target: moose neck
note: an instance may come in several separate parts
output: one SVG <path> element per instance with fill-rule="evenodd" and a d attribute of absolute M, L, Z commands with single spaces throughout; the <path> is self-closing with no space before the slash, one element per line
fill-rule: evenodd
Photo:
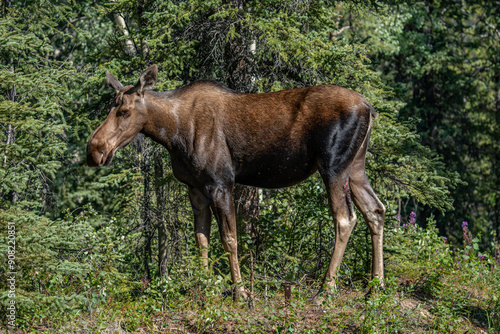
<path fill-rule="evenodd" d="M 172 142 L 177 132 L 178 118 L 176 113 L 179 102 L 175 98 L 171 97 L 170 91 L 161 93 L 160 93 L 150 91 L 145 93 L 144 97 L 147 115 L 147 121 L 142 131 L 147 136 L 166 147 L 170 152 L 172 148 Z"/>

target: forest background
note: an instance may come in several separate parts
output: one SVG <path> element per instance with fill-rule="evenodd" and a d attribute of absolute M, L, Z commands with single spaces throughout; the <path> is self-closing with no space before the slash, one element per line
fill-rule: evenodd
<path fill-rule="evenodd" d="M 31 331 L 62 328 L 73 319 L 83 319 L 94 326 L 109 326 L 113 310 L 128 310 L 120 328 L 130 331 L 157 326 L 152 319 L 181 312 L 180 305 L 200 305 L 195 321 L 185 315 L 179 318 L 188 332 L 208 332 L 219 324 L 237 321 L 221 313 L 201 324 L 212 298 L 219 300 L 230 287 L 227 265 L 216 229 L 212 228 L 211 273 L 200 273 L 193 235 L 192 215 L 184 186 L 173 178 L 167 151 L 146 138 L 139 138 L 118 153 L 110 168 L 92 169 L 85 166 L 86 143 L 93 130 L 103 121 L 114 93 L 105 84 L 106 69 L 126 84 L 134 84 L 143 70 L 153 64 L 159 65 L 159 81 L 155 90 L 170 90 L 203 78 L 215 79 L 234 90 L 253 93 L 323 84 L 337 84 L 361 92 L 380 114 L 374 125 L 367 161 L 367 175 L 387 210 L 385 248 L 389 293 L 400 297 L 404 287 L 430 312 L 422 330 L 452 331 L 477 326 L 492 331 L 499 330 L 500 198 L 499 179 L 500 131 L 500 3 L 496 1 L 402 1 L 210 0 L 174 1 L 122 0 L 104 1 L 3 1 L 0 8 L 0 300 L 3 310 L 11 304 L 9 272 L 15 272 L 16 328 Z M 322 277 L 333 248 L 334 232 L 320 178 L 316 175 L 305 183 L 289 189 L 259 191 L 253 188 L 237 187 L 236 192 L 240 229 L 239 242 L 242 269 L 247 281 L 252 275 L 257 295 L 263 300 L 280 293 L 280 284 L 288 282 L 307 288 Z M 361 214 L 349 245 L 338 283 L 358 292 L 369 286 L 371 246 Z M 412 318 L 399 323 L 389 316 L 387 300 L 382 297 L 360 302 L 358 317 L 347 321 L 354 330 L 367 332 L 411 327 Z M 282 331 L 299 328 L 289 317 L 268 319 L 270 331 Z M 340 330 L 338 318 L 321 318 L 326 331 Z M 7 310 L 0 315 L 3 325 L 9 327 Z M 459 292 L 465 281 L 475 292 Z M 463 304 L 449 301 L 451 296 L 463 296 Z"/>

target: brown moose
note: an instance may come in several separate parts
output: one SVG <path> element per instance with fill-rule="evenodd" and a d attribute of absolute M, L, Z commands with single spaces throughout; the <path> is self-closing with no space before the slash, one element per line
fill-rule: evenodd
<path fill-rule="evenodd" d="M 335 223 L 335 248 L 323 281 L 327 293 L 334 288 L 337 269 L 340 265 L 348 239 L 357 220 L 350 197 L 362 213 L 369 227 L 373 249 L 372 276 L 383 284 L 383 228 L 385 209 L 373 190 L 365 174 L 365 158 L 373 119 L 378 115 L 361 94 L 338 86 L 327 85 L 258 94 L 246 94 L 233 91 L 214 81 L 197 81 L 185 87 L 165 92 L 150 91 L 157 82 L 157 65 L 147 68 L 135 85 L 124 86 L 107 71 L 107 82 L 116 92 L 116 97 L 110 108 L 107 118 L 93 133 L 87 145 L 87 164 L 92 167 L 109 165 L 116 151 L 131 142 L 140 132 L 166 147 L 170 154 L 174 176 L 188 186 L 189 196 L 194 214 L 194 227 L 197 246 L 202 250 L 202 256 L 207 257 L 212 213 L 217 220 L 224 250 L 228 252 L 232 281 L 236 284 L 241 282 L 237 251 L 236 221 L 232 193 L 235 183 L 266 188 L 288 187 L 301 182 L 318 170 L 327 189 L 330 210 Z M 250 297 L 242 285 L 234 289 L 238 297 Z M 322 300 L 318 294 L 316 301 Z"/>

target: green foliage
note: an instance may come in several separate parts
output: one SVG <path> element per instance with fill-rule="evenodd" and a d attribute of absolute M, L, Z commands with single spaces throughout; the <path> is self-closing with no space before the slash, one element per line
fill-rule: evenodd
<path fill-rule="evenodd" d="M 1 58 L 3 62 L 0 72 L 0 88 L 3 94 L 0 95 L 0 123 L 3 130 L 0 134 L 0 150 L 2 154 L 2 162 L 0 166 L 0 178 L 2 186 L 2 204 L 6 199 L 6 194 L 14 192 L 16 199 L 39 202 L 33 205 L 43 206 L 45 198 L 40 201 L 34 195 L 39 195 L 43 190 L 47 191 L 44 179 L 53 177 L 65 150 L 65 144 L 62 138 L 66 127 L 61 104 L 65 102 L 62 97 L 67 91 L 68 81 L 74 77 L 74 73 L 69 66 L 62 63 L 50 62 L 45 59 L 46 54 L 51 51 L 50 47 L 32 31 L 24 31 L 24 26 L 19 18 L 11 17 L 0 20 Z M 26 193 L 28 185 L 31 191 Z M 31 51 L 36 49 L 37 53 Z"/>
<path fill-rule="evenodd" d="M 17 207 L 12 207 L 7 210 L 3 210 L 0 219 L 0 230 L 4 231 L 11 230 L 10 226 L 14 226 L 14 242 L 8 242 L 7 233 L 1 233 L 0 251 L 2 255 L 2 272 L 0 285 L 2 292 L 0 302 L 6 307 L 11 299 L 8 295 L 7 279 L 15 272 L 15 297 L 17 312 L 17 325 L 21 327 L 28 326 L 34 318 L 42 319 L 58 313 L 63 318 L 84 305 L 86 297 L 82 290 L 82 283 L 89 269 L 87 264 L 79 261 L 80 251 L 84 243 L 84 235 L 90 233 L 91 228 L 82 223 L 85 219 L 85 215 L 77 215 L 74 220 L 69 219 L 62 221 L 53 221 Z M 15 249 L 13 263 L 7 262 L 9 251 Z"/>
<path fill-rule="evenodd" d="M 382 114 L 379 122 L 375 122 L 372 138 L 372 145 L 370 151 L 372 155 L 367 158 L 367 172 L 375 180 L 379 190 L 385 193 L 386 197 L 393 199 L 410 196 L 420 203 L 439 209 L 442 213 L 453 208 L 453 200 L 450 195 L 452 189 L 461 183 L 458 173 L 447 170 L 441 158 L 428 148 L 418 143 L 419 136 L 408 125 L 397 122 L 392 115 Z"/>
<path fill-rule="evenodd" d="M 54 205 L 55 197 L 50 191 L 50 180 L 54 178 L 62 160 L 67 159 L 65 138 L 67 127 L 65 116 L 71 85 L 78 81 L 78 75 L 69 62 L 52 60 L 50 55 L 55 51 L 49 40 L 65 34 L 57 31 L 57 27 L 68 7 L 43 7 L 38 3 L 31 3 L 25 8 L 16 4 L 9 8 L 0 19 L 0 140 L 1 161 L 0 166 L 0 218 L 2 266 L 1 271 L 1 307 L 6 307 L 10 301 L 16 301 L 16 325 L 23 327 L 29 326 L 34 317 L 40 319 L 54 315 L 63 317 L 83 304 L 86 298 L 80 291 L 66 287 L 80 284 L 88 267 L 72 258 L 60 254 L 66 249 L 71 249 L 80 244 L 80 234 L 89 230 L 83 225 L 73 226 L 70 220 L 50 220 L 45 215 L 45 211 Z M 15 278 L 15 299 L 9 294 L 13 290 L 6 279 Z"/>
<path fill-rule="evenodd" d="M 225 263 L 225 256 L 210 261 L 209 270 L 200 270 L 201 260 L 198 256 L 187 258 L 184 264 L 175 265 L 167 277 L 145 280 L 141 282 L 115 281 L 116 289 L 110 290 L 106 298 L 89 317 L 111 327 L 111 321 L 122 323 L 121 327 L 127 331 L 162 329 L 173 332 L 177 328 L 198 332 L 216 332 L 234 330 L 242 332 L 280 332 L 329 333 L 349 330 L 366 333 L 419 331 L 444 333 L 453 332 L 474 332 L 485 328 L 492 332 L 499 329 L 498 315 L 500 311 L 498 300 L 500 296 L 498 267 L 488 253 L 485 259 L 472 254 L 468 248 L 452 249 L 439 235 L 434 223 L 431 219 L 425 229 L 417 225 L 409 227 L 395 226 L 389 228 L 386 239 L 387 254 L 391 254 L 387 262 L 387 276 L 385 282 L 385 290 L 377 290 L 369 296 L 365 296 L 366 289 L 378 283 L 355 279 L 350 287 L 342 286 L 342 292 L 328 298 L 321 307 L 311 305 L 310 298 L 316 290 L 304 280 L 296 279 L 292 292 L 292 300 L 285 302 L 282 285 L 271 282 L 260 282 L 255 289 L 255 310 L 249 310 L 245 303 L 233 303 L 231 296 L 229 279 L 216 269 Z M 265 270 L 265 266 L 256 262 L 256 277 Z M 121 310 L 119 314 L 112 314 L 112 309 Z M 123 289 L 128 289 L 128 294 L 123 294 Z M 469 257 L 463 257 L 468 251 Z"/>
<path fill-rule="evenodd" d="M 456 188 L 451 190 L 455 209 L 445 216 L 437 216 L 437 222 L 441 231 L 451 237 L 454 243 L 461 239 L 460 230 L 449 221 L 459 222 L 466 219 L 471 223 L 471 230 L 485 234 L 483 247 L 489 243 L 489 232 L 498 230 L 500 226 L 498 220 L 500 204 L 496 190 L 498 182 L 498 148 L 500 88 L 499 66 L 500 62 L 499 8 L 488 1 L 468 1 L 452 3 L 444 1 L 432 2 L 422 2 L 382 6 L 379 12 L 365 12 L 353 18 L 353 28 L 348 31 L 353 40 L 368 38 L 374 65 L 378 68 L 387 84 L 396 87 L 397 98 L 406 103 L 397 116 L 399 121 L 411 119 L 421 137 L 421 142 L 443 158 L 441 170 L 457 172 L 465 183 L 456 183 Z M 422 213 L 428 216 L 435 210 L 426 207 Z M 414 194 L 410 194 L 414 198 L 419 198 Z"/>

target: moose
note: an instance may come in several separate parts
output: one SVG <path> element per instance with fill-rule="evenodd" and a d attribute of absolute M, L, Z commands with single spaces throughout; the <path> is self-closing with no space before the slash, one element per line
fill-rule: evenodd
<path fill-rule="evenodd" d="M 323 279 L 323 287 L 314 299 L 320 303 L 325 292 L 330 294 L 335 287 L 335 279 L 349 238 L 357 219 L 352 202 L 358 207 L 369 227 L 373 252 L 371 274 L 383 287 L 383 227 L 386 209 L 374 192 L 365 174 L 365 163 L 371 128 L 377 113 L 360 93 L 334 85 L 324 85 L 266 93 L 248 94 L 234 91 L 215 81 L 201 80 L 180 88 L 163 92 L 151 91 L 158 79 L 158 68 L 153 64 L 143 72 L 136 84 L 125 86 L 106 70 L 107 84 L 117 92 L 106 119 L 92 134 L 87 145 L 87 166 L 94 167 L 109 165 L 117 151 L 128 144 L 140 133 L 163 145 L 169 151 L 174 176 L 187 186 L 194 217 L 195 239 L 203 258 L 207 259 L 212 215 L 216 218 L 224 250 L 228 253 L 232 281 L 237 298 L 250 298 L 248 290 L 240 284 L 242 280 L 238 261 L 235 208 L 232 196 L 234 183 L 265 188 L 282 188 L 300 183 L 318 171 L 325 185 L 331 214 L 335 225 L 335 245 L 331 260 Z"/>

